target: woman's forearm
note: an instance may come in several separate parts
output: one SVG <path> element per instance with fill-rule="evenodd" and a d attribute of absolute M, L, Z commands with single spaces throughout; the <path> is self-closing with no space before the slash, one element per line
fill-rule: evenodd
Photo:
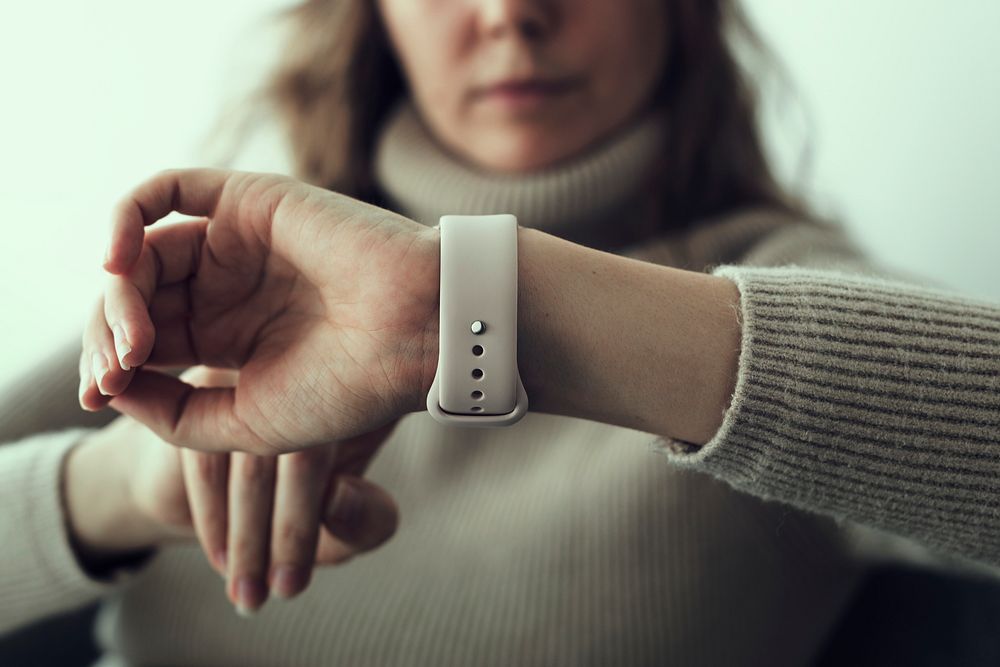
<path fill-rule="evenodd" d="M 700 444 L 709 441 L 720 425 L 734 389 L 740 349 L 739 291 L 729 279 L 656 265 L 588 248 L 531 228 L 518 227 L 518 367 L 528 395 L 530 410 L 595 420 Z M 425 383 L 432 379 L 437 360 L 437 348 L 427 353 Z"/>
<path fill-rule="evenodd" d="M 595 420 L 701 444 L 711 439 L 721 423 L 735 384 L 740 347 L 740 330 L 738 320 L 739 292 L 731 280 L 662 266 L 591 249 L 533 229 L 519 230 L 519 366 L 533 410 Z"/>
<path fill-rule="evenodd" d="M 82 567 L 91 574 L 100 575 L 113 568 L 143 555 L 155 546 L 162 537 L 159 530 L 137 510 L 132 500 L 121 459 L 123 452 L 121 444 L 115 440 L 117 433 L 113 430 L 106 428 L 94 432 L 78 444 L 67 454 L 62 470 L 63 498 L 71 543 Z"/>

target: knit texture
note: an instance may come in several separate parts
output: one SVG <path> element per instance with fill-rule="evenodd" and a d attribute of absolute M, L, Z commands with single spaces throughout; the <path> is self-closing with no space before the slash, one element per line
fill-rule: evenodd
<path fill-rule="evenodd" d="M 436 225 L 441 215 L 511 213 L 517 216 L 520 225 L 545 230 L 566 239 L 595 247 L 616 245 L 624 239 L 647 239 L 653 221 L 642 215 L 644 207 L 639 193 L 654 167 L 667 135 L 661 115 L 648 115 L 599 143 L 584 154 L 559 165 L 527 173 L 491 173 L 469 165 L 443 149 L 431 135 L 412 104 L 405 98 L 392 112 L 375 148 L 375 172 L 383 191 L 394 208 L 423 224 Z"/>
<path fill-rule="evenodd" d="M 700 450 L 660 438 L 650 453 L 651 433 L 532 412 L 511 428 L 492 430 L 445 428 L 421 412 L 404 417 L 372 463 L 368 476 L 391 492 L 401 508 L 401 529 L 386 545 L 341 567 L 318 569 L 309 590 L 292 602 L 270 601 L 253 620 L 238 617 L 225 597 L 222 583 L 195 545 L 163 547 L 138 573 L 107 582 L 92 582 L 68 554 L 59 498 L 58 467 L 74 435 L 54 432 L 0 448 L 1 501 L 18 509 L 0 514 L 0 532 L 5 538 L 0 576 L 0 632 L 98 597 L 103 599 L 96 635 L 107 653 L 101 666 L 158 664 L 243 665 L 475 665 L 807 664 L 847 604 L 863 570 L 848 517 L 988 559 L 996 558 L 997 488 L 984 474 L 996 470 L 997 309 L 865 275 L 875 272 L 838 227 L 795 221 L 768 211 L 748 211 L 704 222 L 685 232 L 656 234 L 621 249 L 624 255 L 694 270 L 713 270 L 736 281 L 742 293 L 743 350 L 736 393 L 720 433 Z M 625 161 L 582 158 L 587 169 L 553 169 L 545 183 L 582 180 L 585 185 L 541 188 L 538 210 L 508 197 L 532 177 L 493 178 L 464 166 L 422 133 L 405 110 L 391 117 L 378 152 L 381 184 L 400 210 L 431 224 L 442 202 L 472 202 L 462 212 L 513 210 L 541 229 L 565 228 L 595 240 L 619 222 L 638 192 L 633 179 L 651 159 L 627 131 L 599 148 Z M 84 417 L 75 407 L 76 345 L 30 383 L 35 401 L 15 402 L 24 383 L 0 403 L 0 442 Z M 563 199 L 608 184 L 595 208 L 611 211 L 604 219 L 549 219 L 532 211 L 571 210 Z"/>
<path fill-rule="evenodd" d="M 737 387 L 721 429 L 710 442 L 700 448 L 661 437 L 652 446 L 675 464 L 710 472 L 741 490 L 893 531 L 957 555 L 1000 566 L 1000 306 L 961 298 L 944 292 L 869 277 L 797 267 L 761 268 L 722 266 L 713 273 L 733 279 L 740 288 L 743 343 Z"/>
<path fill-rule="evenodd" d="M 0 542 L 3 546 L 3 562 L 0 589 L 3 602 L 0 606 L 0 628 L 15 628 L 27 620 L 77 608 L 93 600 L 105 590 L 105 585 L 81 576 L 74 552 L 70 546 L 59 487 L 60 466 L 67 452 L 85 432 L 77 429 L 34 436 L 17 443 L 3 447 L 0 462 L 0 507 L 4 508 L 0 526 Z"/>

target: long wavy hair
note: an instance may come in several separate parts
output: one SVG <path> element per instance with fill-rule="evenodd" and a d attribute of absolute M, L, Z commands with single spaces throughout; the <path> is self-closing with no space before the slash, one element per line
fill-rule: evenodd
<path fill-rule="evenodd" d="M 743 207 L 764 206 L 806 217 L 804 206 L 780 187 L 764 154 L 758 124 L 758 90 L 737 58 L 732 37 L 737 36 L 765 62 L 779 65 L 757 36 L 736 0 L 664 0 L 668 9 L 666 19 L 670 33 L 666 67 L 652 98 L 657 112 L 666 115 L 669 132 L 657 169 L 652 170 L 647 186 L 658 219 L 652 224 L 661 229 L 674 229 Z M 285 127 L 296 174 L 301 180 L 380 204 L 372 168 L 374 145 L 381 125 L 399 97 L 407 93 L 407 85 L 373 0 L 306 0 L 280 13 L 278 18 L 292 22 L 279 63 L 256 95 L 274 108 Z"/>

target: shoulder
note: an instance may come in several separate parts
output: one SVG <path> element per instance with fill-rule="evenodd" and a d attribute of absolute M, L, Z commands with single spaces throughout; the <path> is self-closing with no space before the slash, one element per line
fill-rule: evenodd
<path fill-rule="evenodd" d="M 831 258 L 835 255 L 856 259 L 861 257 L 861 251 L 841 224 L 794 213 L 774 207 L 748 207 L 730 211 L 695 223 L 683 229 L 656 235 L 629 249 L 626 254 L 635 258 L 669 265 L 688 270 L 705 271 L 722 264 L 779 265 L 789 263 L 806 263 L 803 258 L 811 253 Z"/>

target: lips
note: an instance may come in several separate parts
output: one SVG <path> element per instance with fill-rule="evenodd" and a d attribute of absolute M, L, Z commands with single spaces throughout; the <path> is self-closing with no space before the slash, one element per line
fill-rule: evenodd
<path fill-rule="evenodd" d="M 474 91 L 474 98 L 481 100 L 492 101 L 509 106 L 521 107 L 535 105 L 547 102 L 573 91 L 580 85 L 580 79 L 565 77 L 563 78 L 530 78 L 502 80 L 479 88 Z"/>
<path fill-rule="evenodd" d="M 568 91 L 576 86 L 576 81 L 568 78 L 558 79 L 545 79 L 534 78 L 517 80 L 513 79 L 502 81 L 482 89 L 483 94 L 557 94 Z"/>

